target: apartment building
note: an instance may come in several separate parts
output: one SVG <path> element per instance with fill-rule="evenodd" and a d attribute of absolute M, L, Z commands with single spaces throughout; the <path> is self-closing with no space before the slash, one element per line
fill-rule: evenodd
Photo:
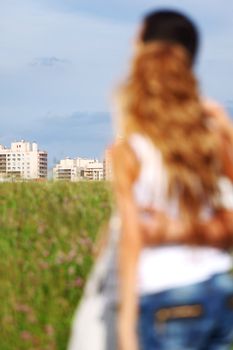
<path fill-rule="evenodd" d="M 103 167 L 104 171 L 103 175 L 105 180 L 110 181 L 112 181 L 113 177 L 112 160 L 112 146 L 106 148 L 104 155 Z"/>
<path fill-rule="evenodd" d="M 40 151 L 36 142 L 31 143 L 23 140 L 18 142 L 12 142 L 10 148 L 7 148 L 0 144 L 0 177 L 2 181 L 10 178 L 15 179 L 33 180 L 40 179 L 46 179 L 48 170 L 47 157 L 47 151 Z"/>
<path fill-rule="evenodd" d="M 68 158 L 61 160 L 53 169 L 53 177 L 55 180 L 74 181 L 87 180 L 94 181 L 98 181 L 103 180 L 103 163 L 102 163 L 95 159 L 81 158 L 79 157 L 74 159 Z"/>
<path fill-rule="evenodd" d="M 104 179 L 103 170 L 103 163 L 98 161 L 99 160 L 90 160 L 90 161 L 86 167 L 83 171 L 83 177 L 88 180 L 93 181 L 100 181 Z"/>
<path fill-rule="evenodd" d="M 78 167 L 78 163 L 76 159 L 66 158 L 67 159 L 60 160 L 60 161 L 53 169 L 53 178 L 56 180 L 61 180 L 76 181 L 79 179 L 80 175 L 79 169 Z"/>

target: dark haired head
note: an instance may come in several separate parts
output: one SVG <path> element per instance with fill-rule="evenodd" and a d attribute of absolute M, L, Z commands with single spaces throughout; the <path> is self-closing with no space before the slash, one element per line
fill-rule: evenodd
<path fill-rule="evenodd" d="M 199 38 L 198 32 L 196 27 L 192 21 L 186 16 L 178 12 L 169 10 L 163 10 L 150 13 L 144 18 L 143 24 L 143 28 L 139 39 L 145 43 L 159 40 L 160 41 L 165 41 L 180 45 L 187 49 L 191 57 L 192 62 L 194 61 L 198 50 Z"/>

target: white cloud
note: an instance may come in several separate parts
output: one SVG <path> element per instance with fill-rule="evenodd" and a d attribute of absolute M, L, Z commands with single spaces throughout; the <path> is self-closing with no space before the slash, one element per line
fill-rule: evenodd
<path fill-rule="evenodd" d="M 50 67 L 48 68 L 54 67 L 58 65 L 62 65 L 70 63 L 71 62 L 66 59 L 61 59 L 54 56 L 50 56 L 52 57 L 41 57 L 35 58 L 31 63 L 30 61 L 30 66 L 35 67 L 39 66 Z"/>

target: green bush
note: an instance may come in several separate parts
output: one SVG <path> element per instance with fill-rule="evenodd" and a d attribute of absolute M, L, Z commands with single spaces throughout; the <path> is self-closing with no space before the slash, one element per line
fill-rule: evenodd
<path fill-rule="evenodd" d="M 110 191 L 105 183 L 84 182 L 76 183 L 8 183 L 0 184 L 0 295 L 1 299 L 0 308 L 0 350 L 62 350 L 66 349 L 73 313 L 82 293 L 84 283 L 92 263 L 93 244 L 101 227 L 108 220 L 111 209 Z"/>

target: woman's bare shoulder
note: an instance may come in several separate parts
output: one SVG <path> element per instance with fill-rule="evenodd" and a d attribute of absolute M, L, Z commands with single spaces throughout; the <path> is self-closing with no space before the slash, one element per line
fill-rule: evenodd
<path fill-rule="evenodd" d="M 140 167 L 139 162 L 137 158 L 135 153 L 127 140 L 118 140 L 113 144 L 111 149 L 112 153 L 112 159 L 114 178 L 115 182 L 120 183 L 124 183 L 126 186 L 135 181 L 138 175 Z"/>

